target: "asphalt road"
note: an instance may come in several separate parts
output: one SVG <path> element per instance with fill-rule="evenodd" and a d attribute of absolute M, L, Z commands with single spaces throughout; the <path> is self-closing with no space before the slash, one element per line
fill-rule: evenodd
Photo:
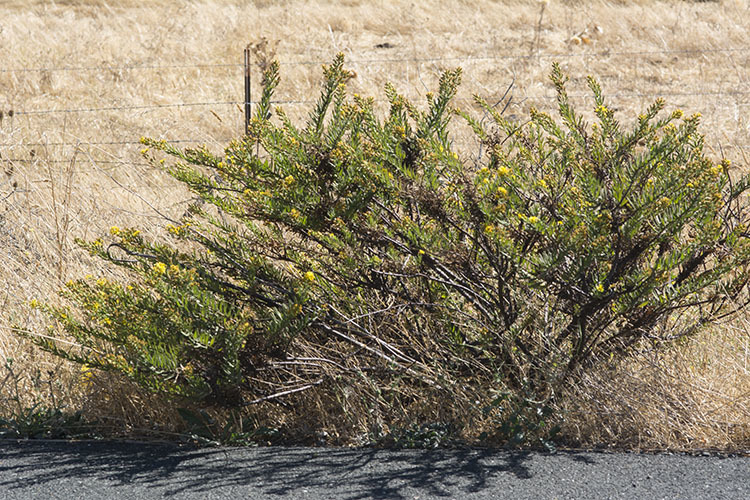
<path fill-rule="evenodd" d="M 512 498 L 525 499 L 596 499 L 613 498 L 642 499 L 750 499 L 750 457 L 721 458 L 717 456 L 651 455 L 620 453 L 560 452 L 555 454 L 478 450 L 393 450 L 271 447 L 267 448 L 189 448 L 141 443 L 0 441 L 0 499 L 59 499 L 71 500 L 109 498 L 121 500 L 172 497 L 192 499 L 243 498 L 367 499 L 420 499 L 437 498 L 484 499 Z"/>

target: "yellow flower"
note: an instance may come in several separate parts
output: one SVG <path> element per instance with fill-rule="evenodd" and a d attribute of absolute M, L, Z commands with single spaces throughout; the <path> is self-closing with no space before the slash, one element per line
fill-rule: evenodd
<path fill-rule="evenodd" d="M 305 274 L 304 272 L 304 279 L 307 281 L 311 283 L 315 281 L 315 275 L 313 272 L 309 271 L 308 270 Z"/>
<path fill-rule="evenodd" d="M 489 225 L 489 223 L 485 228 L 485 233 L 489 235 L 493 234 L 495 230 L 495 228 L 493 225 Z"/>
<path fill-rule="evenodd" d="M 29 302 L 30 307 L 34 308 L 38 308 L 39 307 L 39 303 L 38 303 L 37 299 L 31 299 L 30 304 Z"/>
<path fill-rule="evenodd" d="M 501 186 L 500 185 L 497 189 L 497 193 L 502 196 L 507 196 L 508 192 L 507 189 Z"/>
<path fill-rule="evenodd" d="M 292 208 L 290 211 L 290 215 L 295 219 L 299 218 L 300 217 L 300 213 L 296 208 Z"/>
<path fill-rule="evenodd" d="M 422 249 L 421 248 L 418 252 L 418 255 L 424 255 L 425 253 L 426 252 Z"/>
<path fill-rule="evenodd" d="M 153 269 L 157 274 L 162 274 L 166 273 L 166 266 L 163 262 L 158 262 L 154 264 Z"/>
<path fill-rule="evenodd" d="M 680 109 L 676 109 L 672 114 L 672 118 L 674 119 L 678 119 L 682 118 L 683 114 L 683 111 Z"/>
<path fill-rule="evenodd" d="M 110 234 L 114 236 L 116 236 L 120 234 L 120 228 L 116 226 L 112 226 L 110 229 Z"/>
<path fill-rule="evenodd" d="M 498 174 L 501 178 L 510 174 L 510 169 L 504 166 L 502 166 L 498 168 Z"/>
<path fill-rule="evenodd" d="M 596 290 L 601 293 L 605 292 L 604 291 L 604 288 L 602 284 L 601 283 L 596 286 Z"/>
<path fill-rule="evenodd" d="M 88 365 L 84 364 L 83 364 L 80 369 L 81 375 L 81 381 L 87 386 L 91 384 L 91 380 L 93 377 L 93 373 Z"/>
<path fill-rule="evenodd" d="M 532 216 L 528 218 L 528 222 L 532 224 L 534 224 L 539 221 L 539 218 L 535 216 Z"/>
<path fill-rule="evenodd" d="M 103 287 L 108 283 L 106 278 L 99 278 L 96 283 L 99 287 Z"/>
<path fill-rule="evenodd" d="M 284 183 L 287 187 L 292 185 L 295 181 L 295 180 L 294 176 L 290 175 L 289 175 L 284 179 Z"/>
<path fill-rule="evenodd" d="M 178 274 L 180 270 L 179 266 L 172 264 L 169 268 L 170 273 L 174 274 Z"/>
<path fill-rule="evenodd" d="M 142 150 L 140 151 L 142 155 L 144 155 L 148 153 L 149 149 L 147 148 L 142 148 L 144 149 L 140 149 Z"/>

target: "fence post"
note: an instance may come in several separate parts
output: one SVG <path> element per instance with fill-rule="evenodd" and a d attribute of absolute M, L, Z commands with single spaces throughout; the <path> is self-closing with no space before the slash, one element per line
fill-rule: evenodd
<path fill-rule="evenodd" d="M 244 102 L 245 126 L 245 135 L 248 135 L 249 131 L 249 125 L 251 117 L 251 74 L 250 69 L 251 65 L 250 44 L 244 50 L 244 69 L 245 73 L 244 78 L 244 89 L 245 93 Z"/>

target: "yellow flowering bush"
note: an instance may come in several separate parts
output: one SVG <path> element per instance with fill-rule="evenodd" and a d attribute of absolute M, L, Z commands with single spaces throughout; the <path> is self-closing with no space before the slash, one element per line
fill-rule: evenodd
<path fill-rule="evenodd" d="M 670 343 L 747 305 L 750 255 L 746 229 L 748 177 L 729 171 L 730 163 L 705 157 L 698 116 L 663 112 L 666 103 L 658 99 L 626 130 L 594 79 L 589 79 L 597 122 L 589 126 L 569 104 L 563 72 L 554 64 L 551 77 L 557 91 L 557 117 L 532 109 L 529 121 L 513 122 L 477 97 L 491 125 L 449 106 L 461 80 L 461 70 L 446 71 L 423 111 L 387 84 L 388 113 L 383 118 L 374 108 L 374 100 L 347 96 L 346 84 L 351 77 L 341 55 L 325 68 L 323 90 L 306 123 L 299 127 L 270 103 L 279 79 L 277 63 L 270 65 L 264 77 L 263 93 L 246 137 L 231 142 L 221 155 L 202 148 L 181 150 L 161 141 L 142 140 L 149 149 L 172 158 L 163 168 L 199 196 L 212 210 L 192 207 L 185 221 L 168 229 L 168 243 L 149 243 L 131 229 L 110 231 L 111 241 L 80 242 L 93 254 L 131 272 L 133 281 L 125 285 L 108 281 L 97 287 L 85 279 L 68 284 L 65 294 L 76 307 L 68 311 L 43 306 L 81 344 L 111 357 L 85 355 L 48 340 L 37 340 L 43 347 L 92 367 L 120 372 L 154 390 L 187 397 L 198 403 L 232 408 L 285 397 L 290 412 L 299 412 L 306 393 L 315 390 L 331 409 L 346 415 L 345 395 L 364 386 L 359 395 L 379 418 L 401 419 L 413 401 L 456 401 L 456 408 L 484 408 L 497 423 L 493 438 L 512 443 L 550 436 L 558 390 L 592 365 L 650 346 Z M 454 150 L 448 126 L 459 114 L 483 145 L 478 152 Z M 459 393 L 473 398 L 459 405 Z"/>

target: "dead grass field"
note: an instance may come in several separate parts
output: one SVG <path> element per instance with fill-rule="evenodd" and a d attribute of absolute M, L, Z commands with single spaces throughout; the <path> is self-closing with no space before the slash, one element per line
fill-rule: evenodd
<path fill-rule="evenodd" d="M 537 2 L 507 1 L 278 1 L 52 1 L 12 0 L 0 5 L 0 112 L 0 364 L 0 416 L 40 401 L 72 409 L 83 408 L 120 426 L 123 433 L 135 432 L 162 418 L 169 429 L 168 413 L 147 396 L 102 379 L 83 385 L 75 369 L 33 349 L 10 331 L 11 321 L 34 333 L 44 332 L 45 323 L 25 306 L 30 299 L 51 300 L 63 281 L 87 274 L 109 274 L 72 245 L 74 237 L 93 237 L 113 225 L 136 226 L 151 235 L 159 235 L 165 223 L 162 214 L 179 216 L 191 196 L 168 176 L 146 165 L 139 153 L 141 135 L 218 148 L 242 132 L 242 48 L 256 44 L 256 62 L 275 57 L 281 62 L 282 82 L 276 96 L 291 116 L 303 116 L 317 92 L 322 64 L 343 51 L 356 75 L 351 91 L 383 98 L 382 85 L 389 80 L 414 100 L 435 87 L 441 70 L 457 66 L 464 68 L 464 82 L 457 105 L 469 106 L 473 92 L 497 101 L 513 81 L 513 100 L 506 113 L 523 116 L 532 105 L 551 112 L 554 103 L 547 75 L 554 59 L 571 75 L 570 91 L 579 105 L 588 105 L 585 76 L 595 75 L 625 122 L 658 96 L 666 98 L 669 108 L 702 113 L 708 151 L 730 158 L 738 168 L 747 168 L 750 155 L 750 9 L 747 0 L 606 2 L 600 1 Z M 750 450 L 750 316 L 736 319 L 666 353 L 625 363 L 617 374 L 594 373 L 572 391 L 566 435 L 572 444 L 648 448 Z M 260 70 L 255 66 L 253 76 L 256 99 Z"/>

